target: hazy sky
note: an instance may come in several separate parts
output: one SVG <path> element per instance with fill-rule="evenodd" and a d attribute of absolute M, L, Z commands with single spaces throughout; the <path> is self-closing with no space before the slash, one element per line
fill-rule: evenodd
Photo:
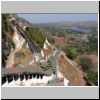
<path fill-rule="evenodd" d="M 16 14 L 21 17 L 22 17 L 32 23 L 41 23 L 54 22 L 69 21 L 97 21 L 98 19 L 98 15 L 96 14 Z"/>

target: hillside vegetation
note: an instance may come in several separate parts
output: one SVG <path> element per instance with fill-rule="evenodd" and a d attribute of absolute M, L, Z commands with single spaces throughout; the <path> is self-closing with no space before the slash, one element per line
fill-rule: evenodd
<path fill-rule="evenodd" d="M 26 30 L 29 34 L 33 41 L 34 41 L 41 47 L 43 47 L 43 44 L 45 40 L 45 38 L 39 30 L 38 28 L 27 28 Z"/>

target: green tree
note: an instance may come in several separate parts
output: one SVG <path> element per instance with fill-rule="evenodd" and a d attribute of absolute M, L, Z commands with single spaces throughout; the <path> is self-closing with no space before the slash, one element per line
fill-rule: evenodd
<path fill-rule="evenodd" d="M 91 36 L 88 37 L 89 41 L 90 50 L 93 52 L 99 51 L 98 50 L 98 38 L 96 33 L 91 33 Z"/>
<path fill-rule="evenodd" d="M 70 48 L 66 49 L 66 54 L 70 59 L 74 59 L 77 55 L 77 50 L 74 48 Z"/>

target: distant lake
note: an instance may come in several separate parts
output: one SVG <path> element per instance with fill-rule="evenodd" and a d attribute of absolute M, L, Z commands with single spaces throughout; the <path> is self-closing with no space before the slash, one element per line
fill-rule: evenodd
<path fill-rule="evenodd" d="M 87 33 L 92 31 L 92 29 L 81 28 L 77 27 L 70 28 L 72 29 L 70 30 L 74 31 L 86 33 L 87 31 Z"/>

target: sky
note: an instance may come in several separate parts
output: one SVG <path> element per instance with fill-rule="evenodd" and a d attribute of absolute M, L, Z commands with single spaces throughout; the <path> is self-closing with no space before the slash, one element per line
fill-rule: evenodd
<path fill-rule="evenodd" d="M 58 22 L 73 21 L 97 21 L 98 19 L 98 15 L 96 14 L 17 14 L 18 16 L 23 18 L 27 20 L 32 23 L 43 23 L 54 22 Z"/>

